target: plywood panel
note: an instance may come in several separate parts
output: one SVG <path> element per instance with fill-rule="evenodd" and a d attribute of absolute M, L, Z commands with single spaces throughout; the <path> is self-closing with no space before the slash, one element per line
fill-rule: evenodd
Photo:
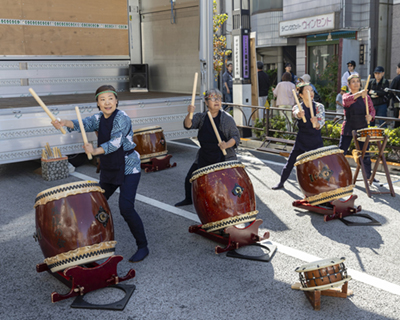
<path fill-rule="evenodd" d="M 0 5 L 1 3 L 1 7 L 0 18 L 9 19 L 22 19 L 22 0 L 1 0 Z"/>
<path fill-rule="evenodd" d="M 88 29 L 90 28 L 59 28 L 37 27 L 24 27 L 25 45 L 25 54 L 28 55 L 114 55 L 129 55 L 128 30 Z"/>
<path fill-rule="evenodd" d="M 128 29 L 77 28 L 67 27 L 16 25 L 0 25 L 0 54 L 5 56 L 12 55 L 95 55 L 119 55 L 129 56 Z M 41 0 L 29 1 L 25 0 L 1 0 L 2 8 L 0 18 L 7 19 L 71 22 L 128 25 L 127 13 L 127 0 L 121 0 Z"/>
<path fill-rule="evenodd" d="M 39 0 L 31 1 L 25 0 L 22 6 L 23 19 L 34 20 L 80 22 L 118 24 L 127 24 L 127 0 L 67 0 Z"/>

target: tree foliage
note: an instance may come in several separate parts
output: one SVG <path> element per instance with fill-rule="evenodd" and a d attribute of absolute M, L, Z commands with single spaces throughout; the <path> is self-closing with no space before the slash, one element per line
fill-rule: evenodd
<path fill-rule="evenodd" d="M 213 62 L 214 70 L 216 73 L 216 77 L 223 69 L 224 63 L 226 63 L 226 57 L 231 54 L 231 50 L 226 50 L 226 37 L 223 35 L 219 35 L 219 31 L 220 31 L 223 25 L 227 21 L 228 17 L 227 13 L 219 14 L 217 12 L 217 4 L 215 0 L 213 2 Z"/>

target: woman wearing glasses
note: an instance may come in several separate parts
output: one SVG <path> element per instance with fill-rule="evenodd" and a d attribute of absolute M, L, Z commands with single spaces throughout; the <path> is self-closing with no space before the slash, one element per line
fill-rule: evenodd
<path fill-rule="evenodd" d="M 198 129 L 198 140 L 200 144 L 200 148 L 196 156 L 196 160 L 191 167 L 185 179 L 185 199 L 175 204 L 176 207 L 192 204 L 191 189 L 191 185 L 189 181 L 194 171 L 200 168 L 217 163 L 225 161 L 237 160 L 236 154 L 234 149 L 239 145 L 240 139 L 240 135 L 234 120 L 230 114 L 221 109 L 221 103 L 222 93 L 217 89 L 210 89 L 205 94 L 205 103 L 208 109 L 201 113 L 197 113 L 193 115 L 193 119 L 190 119 L 190 113 L 194 112 L 196 106 L 188 105 L 188 113 L 184 121 L 184 128 L 188 130 L 193 129 Z M 210 111 L 221 138 L 222 142 L 218 142 L 209 118 L 206 111 Z M 227 154 L 225 157 L 222 152 L 224 148 Z"/>

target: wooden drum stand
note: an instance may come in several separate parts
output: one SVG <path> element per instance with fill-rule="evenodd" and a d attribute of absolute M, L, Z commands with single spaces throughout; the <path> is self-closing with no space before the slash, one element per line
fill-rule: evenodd
<path fill-rule="evenodd" d="M 359 141 L 357 135 L 357 133 L 354 129 L 352 132 L 356 148 L 353 152 L 353 155 L 357 165 L 355 173 L 353 179 L 353 184 L 361 180 L 357 180 L 360 169 L 362 173 L 363 179 L 368 197 L 371 197 L 372 194 L 391 194 L 392 197 L 395 197 L 395 193 L 393 187 L 390 176 L 389 171 L 384 154 L 386 145 L 388 140 L 388 136 L 384 136 L 383 139 L 375 139 L 368 135 L 365 137 L 365 141 L 362 150 L 360 147 Z M 366 171 L 363 160 L 367 153 L 371 153 L 375 151 L 367 151 L 368 146 L 369 142 L 376 142 L 378 149 L 378 156 L 369 179 L 367 179 Z M 378 191 L 371 191 L 370 186 L 374 180 L 374 178 L 380 163 L 381 163 L 384 169 L 387 180 L 387 184 L 389 187 L 389 191 L 382 192 Z"/>

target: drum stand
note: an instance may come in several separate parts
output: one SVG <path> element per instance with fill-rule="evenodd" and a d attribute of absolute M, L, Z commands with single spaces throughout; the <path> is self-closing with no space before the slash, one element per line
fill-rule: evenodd
<path fill-rule="evenodd" d="M 62 300 L 78 296 L 71 307 L 78 308 L 104 309 L 109 310 L 123 310 L 132 294 L 135 289 L 135 285 L 121 285 L 120 282 L 135 278 L 135 271 L 131 268 L 125 277 L 118 277 L 117 272 L 117 264 L 124 259 L 119 255 L 113 255 L 100 265 L 95 262 L 88 264 L 86 268 L 81 266 L 76 266 L 70 267 L 62 271 L 51 272 L 46 263 L 41 263 L 36 265 L 37 272 L 42 272 L 47 271 L 53 276 L 69 287 L 70 287 L 70 292 L 64 295 L 54 292 L 51 295 L 51 299 L 53 303 Z M 86 293 L 106 287 L 114 287 L 125 291 L 126 295 L 122 300 L 112 303 L 113 304 L 99 305 L 89 304 L 82 299 L 82 296 Z"/>
<path fill-rule="evenodd" d="M 395 197 L 395 194 L 391 180 L 385 157 L 384 156 L 384 152 L 387 142 L 388 138 L 386 135 L 382 141 L 377 140 L 376 142 L 378 149 L 378 156 L 369 179 L 367 179 L 366 172 L 363 160 L 367 152 L 367 148 L 370 141 L 370 136 L 368 135 L 364 143 L 363 149 L 361 151 L 359 143 L 357 139 L 357 134 L 355 130 L 352 131 L 353 139 L 355 143 L 356 149 L 355 151 L 356 155 L 355 159 L 357 165 L 355 173 L 353 179 L 353 184 L 361 180 L 357 180 L 360 169 L 362 173 L 363 179 L 368 197 L 371 197 L 372 194 L 391 194 L 392 197 Z M 374 179 L 376 173 L 380 162 L 381 162 L 384 169 L 390 191 L 383 192 L 375 191 L 371 191 L 370 188 Z"/>
<path fill-rule="evenodd" d="M 320 311 L 321 298 L 321 294 L 323 296 L 330 296 L 334 297 L 347 298 L 347 296 L 352 295 L 353 291 L 348 289 L 348 282 L 345 282 L 342 286 L 341 288 L 334 288 L 326 290 L 304 291 L 303 291 L 311 304 L 314 310 Z M 296 290 L 300 290 L 302 284 L 298 282 L 291 286 L 292 289 Z"/>
<path fill-rule="evenodd" d="M 297 200 L 292 203 L 293 206 L 304 209 L 324 215 L 324 221 L 330 221 L 336 219 L 341 219 L 344 217 L 349 216 L 361 211 L 361 206 L 354 207 L 354 202 L 357 198 L 357 195 L 351 195 L 349 199 L 345 201 L 340 200 L 336 199 L 327 203 L 319 205 L 312 205 L 305 199 L 301 200 Z"/>
<path fill-rule="evenodd" d="M 257 219 L 245 228 L 239 228 L 235 226 L 226 227 L 221 233 L 209 232 L 202 228 L 202 225 L 193 225 L 189 227 L 189 232 L 198 234 L 209 239 L 227 245 L 223 248 L 217 245 L 215 248 L 215 253 L 217 254 L 229 251 L 226 256 L 237 258 L 267 262 L 271 259 L 276 249 L 276 245 L 267 245 L 264 243 L 260 243 L 260 241 L 265 240 L 269 238 L 269 232 L 264 233 L 264 234 L 261 238 L 258 234 L 258 227 L 264 222 L 260 219 Z M 252 256 L 242 255 L 234 250 L 247 245 L 260 246 L 268 251 L 268 253 L 258 256 Z"/>
<path fill-rule="evenodd" d="M 145 172 L 153 172 L 163 170 L 169 168 L 175 167 L 176 165 L 175 161 L 171 166 L 170 162 L 170 158 L 173 156 L 171 155 L 167 155 L 163 157 L 157 157 L 151 158 L 149 163 L 143 163 L 141 164 L 141 168 L 145 170 Z"/>

